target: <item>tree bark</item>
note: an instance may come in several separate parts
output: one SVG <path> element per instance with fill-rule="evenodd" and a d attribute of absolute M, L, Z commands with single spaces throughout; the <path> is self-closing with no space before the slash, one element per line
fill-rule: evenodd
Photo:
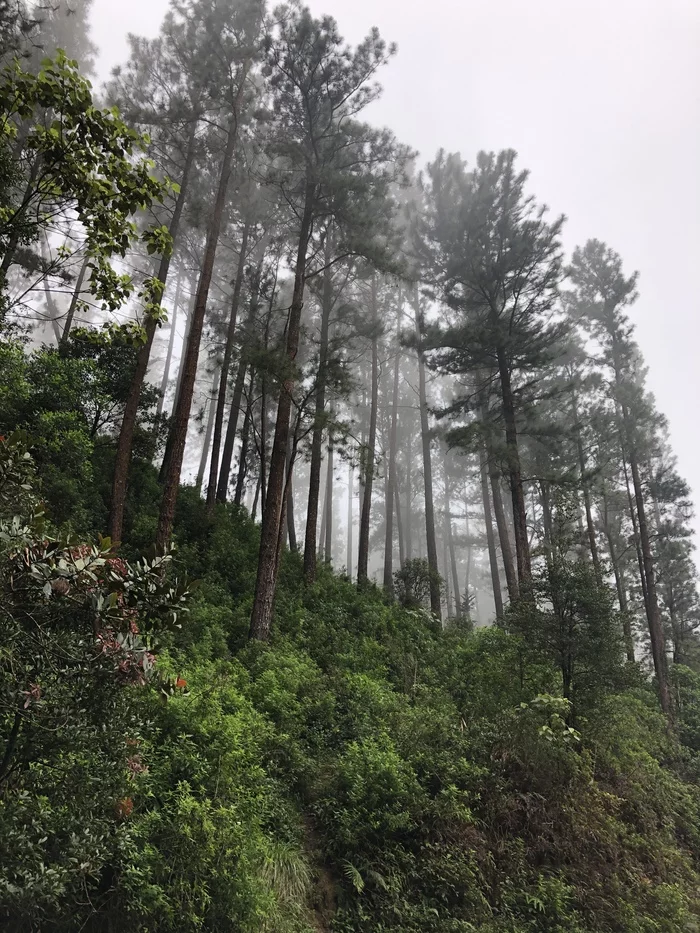
<path fill-rule="evenodd" d="M 404 566 L 406 560 L 403 521 L 403 517 L 401 509 L 400 491 L 398 481 L 396 466 L 394 466 L 394 482 L 393 480 L 396 515 L 396 522 L 399 550 L 400 568 Z"/>
<path fill-rule="evenodd" d="M 506 579 L 509 598 L 511 602 L 517 601 L 519 594 L 518 579 L 516 574 L 507 521 L 501 490 L 501 477 L 491 454 L 489 460 L 489 474 L 492 496 L 494 513 Z"/>
<path fill-rule="evenodd" d="M 424 480 L 425 506 L 426 548 L 429 568 L 431 572 L 430 590 L 431 610 L 436 619 L 441 619 L 441 606 L 439 576 L 435 532 L 432 470 L 430 442 L 431 441 L 428 416 L 424 357 L 420 346 L 421 334 L 419 301 L 416 293 L 415 300 L 415 320 L 419 377 L 419 400 Z"/>
<path fill-rule="evenodd" d="M 139 351 L 131 382 L 120 429 L 114 467 L 109 528 L 112 546 L 117 547 L 121 540 L 129 470 L 138 410 L 156 329 L 157 323 L 150 314 L 145 321 L 146 341 Z M 177 238 L 188 190 L 194 160 L 197 122 L 193 120 L 180 186 L 169 228 L 169 232 L 174 245 Z M 162 283 L 164 294 L 171 261 L 171 254 L 161 258 L 156 278 Z M 66 329 L 70 327 L 70 311 Z"/>
<path fill-rule="evenodd" d="M 250 227 L 250 220 L 246 218 L 241 241 L 239 257 L 235 279 L 223 358 L 222 362 L 213 436 L 212 450 L 207 491 L 207 506 L 212 509 L 217 498 L 217 483 L 219 475 L 219 458 L 230 368 L 241 292 L 242 288 Z"/>
<path fill-rule="evenodd" d="M 316 182 L 307 176 L 304 207 L 301 220 L 295 267 L 294 289 L 287 327 L 287 344 L 286 349 L 290 370 L 280 391 L 264 514 L 262 524 L 257 576 L 250 628 L 250 638 L 265 641 L 269 640 L 277 579 L 277 552 L 284 497 L 286 453 L 290 421 L 292 394 L 295 382 L 291 370 L 295 363 L 299 345 L 301 317 L 303 307 L 307 257 L 311 234 L 316 195 Z"/>
<path fill-rule="evenodd" d="M 372 338 L 372 377 L 368 444 L 366 452 L 366 456 L 359 535 L 357 580 L 359 584 L 367 583 L 368 577 L 370 522 L 371 504 L 373 488 L 376 443 L 379 385 L 378 326 L 379 328 L 377 301 L 377 281 L 375 273 L 372 280 L 371 291 L 371 315 L 373 331 Z"/>
<path fill-rule="evenodd" d="M 185 353 L 181 387 L 173 422 L 173 438 L 171 454 L 164 480 L 164 487 L 156 538 L 157 549 L 162 552 L 169 543 L 172 531 L 194 389 L 202 333 L 227 194 L 232 168 L 238 132 L 238 111 L 242 100 L 248 66 L 247 62 L 243 67 L 233 113 L 228 126 L 226 145 L 221 165 L 218 188 L 208 229 L 203 263 L 191 318 L 190 331 Z"/>

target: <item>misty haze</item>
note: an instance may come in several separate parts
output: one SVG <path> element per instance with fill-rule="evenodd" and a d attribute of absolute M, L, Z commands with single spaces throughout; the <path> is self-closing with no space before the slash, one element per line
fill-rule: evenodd
<path fill-rule="evenodd" d="M 9 933 L 223 933 L 691 933 L 700 929 L 700 600 L 696 552 L 700 482 L 697 256 L 700 252 L 700 6 L 690 1 L 439 0 L 429 7 L 390 0 L 268 3 L 257 0 L 0 0 L 0 917 Z"/>

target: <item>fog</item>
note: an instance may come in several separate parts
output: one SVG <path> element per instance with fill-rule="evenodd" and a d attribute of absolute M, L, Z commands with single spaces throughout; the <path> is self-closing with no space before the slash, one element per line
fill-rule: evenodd
<path fill-rule="evenodd" d="M 516 148 L 522 165 L 530 169 L 532 191 L 556 213 L 566 212 L 565 241 L 568 250 L 594 236 L 621 253 L 627 269 L 640 271 L 640 298 L 632 312 L 640 345 L 650 369 L 649 384 L 670 423 L 672 444 L 679 458 L 680 470 L 697 493 L 700 488 L 700 443 L 697 430 L 696 400 L 700 395 L 700 371 L 696 349 L 700 343 L 700 297 L 694 281 L 700 245 L 700 7 L 694 0 L 568 0 L 463 2 L 436 0 L 429 7 L 392 0 L 313 0 L 312 11 L 335 15 L 347 40 L 358 41 L 372 24 L 400 47 L 397 56 L 381 76 L 385 94 L 372 110 L 371 119 L 388 125 L 427 160 L 441 147 L 462 153 L 470 162 L 478 149 Z M 112 67 L 127 57 L 126 34 L 156 35 L 167 0 L 94 0 L 93 36 L 100 49 L 99 79 L 107 77 Z"/>

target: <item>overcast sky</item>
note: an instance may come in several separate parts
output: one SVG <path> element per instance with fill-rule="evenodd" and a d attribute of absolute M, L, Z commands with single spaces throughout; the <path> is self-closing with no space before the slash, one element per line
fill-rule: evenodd
<path fill-rule="evenodd" d="M 557 214 L 566 213 L 565 241 L 568 250 L 594 236 L 620 252 L 627 271 L 640 270 L 640 299 L 632 311 L 639 343 L 650 369 L 649 383 L 670 423 L 672 443 L 700 508 L 700 287 L 697 282 L 700 256 L 700 0 L 430 0 L 310 0 L 313 12 L 335 15 L 346 38 L 355 43 L 375 24 L 400 50 L 382 76 L 384 97 L 372 110 L 372 120 L 390 125 L 399 138 L 420 151 L 424 162 L 440 147 L 459 152 L 471 163 L 478 149 L 515 148 L 531 174 L 531 191 Z M 94 0 L 93 35 L 101 50 L 100 75 L 105 78 L 113 65 L 125 59 L 127 32 L 155 35 L 168 0 Z"/>

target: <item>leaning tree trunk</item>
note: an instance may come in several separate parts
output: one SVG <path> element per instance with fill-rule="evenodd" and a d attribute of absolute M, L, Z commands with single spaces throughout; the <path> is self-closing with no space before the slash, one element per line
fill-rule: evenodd
<path fill-rule="evenodd" d="M 77 280 L 74 288 L 69 307 L 67 312 L 63 330 L 58 347 L 64 347 L 67 343 L 73 324 L 74 319 L 78 306 L 84 283 L 89 267 L 90 255 L 86 254 L 81 265 Z"/>
<path fill-rule="evenodd" d="M 372 312 L 372 376 L 368 443 L 366 454 L 359 536 L 357 582 L 364 585 L 368 579 L 370 520 L 375 460 L 379 388 L 378 320 L 376 273 L 372 280 L 371 292 Z"/>
<path fill-rule="evenodd" d="M 514 396 L 512 386 L 510 369 L 504 348 L 498 347 L 497 352 L 498 365 L 501 387 L 501 398 L 505 429 L 508 470 L 512 501 L 518 581 L 520 586 L 528 585 L 531 578 L 531 565 L 529 544 L 527 532 L 527 517 L 519 451 Z"/>
<path fill-rule="evenodd" d="M 150 314 L 145 321 L 146 341 L 139 351 L 128 394 L 118 440 L 114 466 L 110 515 L 109 522 L 110 535 L 113 547 L 117 546 L 121 540 L 128 476 L 139 404 L 146 375 L 157 324 L 157 322 Z M 197 121 L 193 120 L 179 191 L 169 229 L 170 236 L 174 245 L 177 238 L 191 175 L 195 152 Z M 171 253 L 161 258 L 157 274 L 157 278 L 165 291 L 171 259 Z M 70 327 L 70 320 L 66 321 L 66 328 Z"/>
<path fill-rule="evenodd" d="M 176 323 L 181 299 L 182 279 L 182 269 L 179 267 L 176 281 L 175 294 L 173 302 L 173 313 L 171 323 L 171 327 L 161 383 L 160 390 L 160 395 L 157 405 L 157 415 L 159 418 L 163 415 L 165 397 L 170 379 L 170 371 L 176 334 Z"/>
<path fill-rule="evenodd" d="M 243 281 L 250 226 L 250 221 L 246 218 L 240 246 L 240 251 L 233 292 L 220 378 L 218 397 L 214 426 L 212 450 L 207 491 L 207 505 L 210 509 L 214 506 L 217 496 L 217 484 L 219 473 L 219 459 L 227 392 L 229 373 L 233 351 L 233 344 L 235 335 L 239 303 Z"/>
<path fill-rule="evenodd" d="M 248 65 L 243 70 L 233 113 L 228 127 L 226 145 L 221 165 L 218 188 L 208 229 L 201 274 L 199 280 L 194 307 L 192 312 L 189 337 L 185 351 L 180 392 L 173 418 L 172 446 L 164 481 L 164 486 L 155 545 L 160 552 L 167 546 L 170 540 L 175 511 L 197 370 L 200 345 L 216 253 L 221 230 L 227 193 L 231 176 L 238 131 L 238 112 L 242 98 Z"/>
<path fill-rule="evenodd" d="M 269 639 L 276 588 L 278 563 L 277 556 L 285 489 L 285 468 L 292 399 L 295 382 L 292 373 L 299 346 L 301 318 L 303 306 L 307 256 L 311 236 L 314 207 L 316 198 L 316 184 L 309 176 L 306 183 L 304 208 L 301 220 L 295 267 L 294 289 L 288 320 L 286 353 L 289 364 L 289 373 L 280 389 L 275 430 L 261 531 L 261 539 L 254 599 L 250 627 L 250 638 L 265 641 Z"/>
<path fill-rule="evenodd" d="M 419 399 L 423 461 L 426 529 L 426 546 L 428 563 L 431 574 L 430 591 L 431 611 L 437 619 L 441 619 L 440 584 L 435 533 L 432 469 L 431 454 L 431 441 L 428 416 L 424 357 L 420 345 L 421 335 L 419 302 L 416 294 L 416 335 L 418 343 Z"/>
<path fill-rule="evenodd" d="M 389 456 L 385 508 L 385 540 L 383 585 L 386 592 L 393 595 L 393 512 L 394 500 L 398 493 L 396 485 L 396 459 L 399 389 L 400 361 L 401 300 L 401 290 L 398 294 L 397 337 L 396 353 L 394 362 L 392 406 L 389 439 Z M 397 508 L 397 515 L 401 514 Z"/>

